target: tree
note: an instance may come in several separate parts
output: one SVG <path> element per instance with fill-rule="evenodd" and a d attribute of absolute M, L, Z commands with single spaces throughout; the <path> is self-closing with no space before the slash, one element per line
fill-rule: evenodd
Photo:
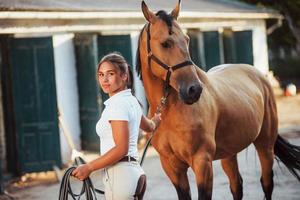
<path fill-rule="evenodd" d="M 239 0 L 245 2 L 246 2 L 250 4 L 254 4 L 258 6 L 259 7 L 269 7 L 278 10 L 285 18 L 288 29 L 289 30 L 283 31 L 286 33 L 284 37 L 278 38 L 279 40 L 284 38 L 286 42 L 289 43 L 295 42 L 295 44 L 286 44 L 294 46 L 299 56 L 300 54 L 300 14 L 299 16 L 300 10 L 300 0 Z M 293 38 L 287 38 L 290 37 L 287 32 L 290 32 Z M 285 26 L 283 26 L 282 29 L 285 29 Z"/>

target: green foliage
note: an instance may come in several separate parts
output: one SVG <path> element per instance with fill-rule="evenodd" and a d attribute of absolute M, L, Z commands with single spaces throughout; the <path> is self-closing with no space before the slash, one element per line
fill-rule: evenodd
<path fill-rule="evenodd" d="M 286 21 L 283 21 L 283 23 L 281 27 L 275 30 L 272 34 L 268 36 L 268 47 L 274 50 L 278 48 L 279 47 L 291 48 L 295 48 L 295 45 L 297 42 L 290 29 Z M 269 22 L 266 24 L 271 24 L 275 22 Z"/>
<path fill-rule="evenodd" d="M 271 69 L 274 73 L 274 75 L 279 77 L 282 79 L 299 79 L 300 77 L 300 58 L 289 58 L 284 60 L 282 59 L 275 59 L 272 61 L 270 61 L 270 71 Z"/>

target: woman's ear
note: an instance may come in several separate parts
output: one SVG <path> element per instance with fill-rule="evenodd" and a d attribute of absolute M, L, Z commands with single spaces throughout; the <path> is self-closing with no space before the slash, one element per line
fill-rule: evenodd
<path fill-rule="evenodd" d="M 128 74 L 127 73 L 123 73 L 121 76 L 122 80 L 125 82 L 127 82 L 129 77 L 128 78 Z"/>

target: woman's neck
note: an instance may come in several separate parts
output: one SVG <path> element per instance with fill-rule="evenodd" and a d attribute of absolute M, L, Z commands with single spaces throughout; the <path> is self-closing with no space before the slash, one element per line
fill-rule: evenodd
<path fill-rule="evenodd" d="M 120 88 L 116 90 L 111 93 L 107 94 L 110 96 L 108 97 L 111 97 L 116 94 L 127 89 L 127 87 L 120 87 Z"/>

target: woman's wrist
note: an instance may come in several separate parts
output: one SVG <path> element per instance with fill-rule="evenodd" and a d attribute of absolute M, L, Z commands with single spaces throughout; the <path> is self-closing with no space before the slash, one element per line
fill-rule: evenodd
<path fill-rule="evenodd" d="M 161 114 L 160 113 L 158 114 L 154 114 L 154 117 L 151 118 L 152 130 L 153 131 L 155 131 L 159 125 L 161 120 Z"/>
<path fill-rule="evenodd" d="M 157 126 L 154 120 L 152 118 L 151 120 L 151 127 L 152 131 L 156 130 L 156 126 Z"/>
<path fill-rule="evenodd" d="M 93 167 L 91 163 L 87 163 L 86 165 L 90 173 L 92 173 L 94 171 Z"/>

